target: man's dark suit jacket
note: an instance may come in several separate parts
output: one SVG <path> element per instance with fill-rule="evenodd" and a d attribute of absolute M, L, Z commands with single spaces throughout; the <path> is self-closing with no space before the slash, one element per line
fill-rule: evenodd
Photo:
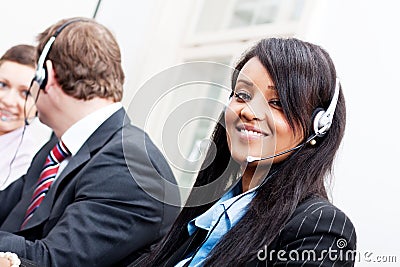
<path fill-rule="evenodd" d="M 131 125 L 124 110 L 120 109 L 104 122 L 89 138 L 78 152 L 70 160 L 68 164 L 53 184 L 40 206 L 28 222 L 24 229 L 19 230 L 46 157 L 58 140 L 54 137 L 37 153 L 26 175 L 0 193 L 0 251 L 9 251 L 17 253 L 21 257 L 33 261 L 39 266 L 122 266 L 136 258 L 164 235 L 179 212 L 178 208 L 164 203 L 163 199 L 176 204 L 179 200 L 179 191 L 171 185 L 176 183 L 170 168 L 163 156 L 143 131 Z"/>
<path fill-rule="evenodd" d="M 244 265 L 248 267 L 279 266 L 289 266 L 293 267 L 308 266 L 319 266 L 330 267 L 353 266 L 357 258 L 356 251 L 356 235 L 354 227 L 352 223 L 344 213 L 326 200 L 317 197 L 313 197 L 306 200 L 299 204 L 294 213 L 281 231 L 268 247 L 259 248 L 257 257 Z M 205 235 L 201 234 L 197 236 L 202 236 L 200 241 L 193 235 L 187 239 L 183 246 L 176 250 L 163 265 L 165 267 L 171 267 L 187 257 L 204 239 Z M 128 267 L 141 266 L 141 258 Z M 193 244 L 197 244 L 193 250 Z"/>

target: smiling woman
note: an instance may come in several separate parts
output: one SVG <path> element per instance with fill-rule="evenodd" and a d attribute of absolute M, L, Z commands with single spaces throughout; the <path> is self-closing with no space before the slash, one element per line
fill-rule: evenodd
<path fill-rule="evenodd" d="M 291 128 L 285 116 L 279 96 L 271 77 L 260 61 L 257 57 L 252 57 L 244 66 L 239 75 L 234 89 L 232 98 L 225 113 L 225 119 L 228 145 L 233 159 L 237 162 L 243 162 L 247 165 L 247 158 L 250 154 L 253 157 L 260 157 L 267 155 L 277 154 L 294 147 L 303 139 L 303 133 L 297 129 L 295 130 Z M 243 191 L 246 191 L 256 185 L 265 175 L 265 171 L 260 171 L 264 165 L 269 169 L 271 165 L 271 161 L 261 161 L 260 163 L 254 162 L 248 164 L 242 176 L 242 183 Z M 273 158 L 273 162 L 277 163 L 287 158 L 290 154 L 286 154 Z M 256 168 L 261 175 L 257 179 L 255 172 Z"/>
<path fill-rule="evenodd" d="M 356 247 L 356 236 L 354 226 L 344 212 L 329 202 L 324 184 L 332 169 L 335 157 L 344 133 L 346 115 L 344 98 L 332 60 L 326 51 L 316 45 L 292 38 L 285 39 L 271 38 L 262 40 L 244 54 L 232 76 L 232 91 L 230 101 L 220 118 L 212 137 L 215 146 L 211 146 L 193 189 L 210 184 L 208 195 L 199 196 L 192 190 L 184 208 L 167 235 L 152 252 L 136 262 L 131 266 L 281 266 L 353 266 L 355 258 L 350 256 Z M 204 197 L 209 197 L 209 202 L 204 201 Z M 253 161 L 248 158 L 259 158 Z"/>
<path fill-rule="evenodd" d="M 18 45 L 9 49 L 0 59 L 0 150 L 3 156 L 0 165 L 0 190 L 2 190 L 25 173 L 29 166 L 33 156 L 44 143 L 47 139 L 49 130 L 38 122 L 30 123 L 29 127 L 24 127 L 26 121 L 31 121 L 35 118 L 36 108 L 34 104 L 34 100 L 28 93 L 30 84 L 35 72 L 36 60 L 34 47 L 29 45 Z M 38 136 L 34 134 L 39 131 L 44 131 L 45 133 Z"/>
<path fill-rule="evenodd" d="M 12 48 L 7 51 L 0 60 L 0 131 L 1 135 L 12 131 L 23 126 L 24 124 L 24 112 L 25 100 L 26 102 L 26 110 L 30 111 L 34 114 L 37 110 L 34 106 L 34 100 L 30 97 L 28 95 L 29 86 L 35 71 L 35 52 L 34 47 L 26 45 L 21 45 Z"/>

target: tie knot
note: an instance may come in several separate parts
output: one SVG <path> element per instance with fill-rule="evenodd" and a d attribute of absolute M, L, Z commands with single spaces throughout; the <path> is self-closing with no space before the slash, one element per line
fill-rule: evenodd
<path fill-rule="evenodd" d="M 51 151 L 50 156 L 54 162 L 60 163 L 66 158 L 71 155 L 71 153 L 62 141 L 60 140 L 56 145 Z"/>

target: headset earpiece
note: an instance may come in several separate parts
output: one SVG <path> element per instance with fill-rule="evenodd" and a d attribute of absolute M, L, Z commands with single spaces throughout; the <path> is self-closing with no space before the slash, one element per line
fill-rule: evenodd
<path fill-rule="evenodd" d="M 334 95 L 328 108 L 325 112 L 325 110 L 321 108 L 317 108 L 313 113 L 313 126 L 314 132 L 317 137 L 321 137 L 325 135 L 332 125 L 333 117 L 337 105 L 339 94 L 339 89 L 340 85 L 339 80 L 340 79 L 336 78 L 335 90 Z"/>
<path fill-rule="evenodd" d="M 39 88 L 44 90 L 47 83 L 47 69 L 44 64 L 44 66 L 41 67 L 43 68 L 38 68 L 36 72 L 35 81 L 39 84 Z"/>
<path fill-rule="evenodd" d="M 321 108 L 317 108 L 314 112 L 315 114 L 313 117 L 313 126 L 314 132 L 318 137 L 322 137 L 326 133 L 329 128 L 330 127 L 327 127 L 324 129 L 325 125 L 320 123 L 321 119 L 325 113 L 325 110 Z"/>
<path fill-rule="evenodd" d="M 58 34 L 56 30 L 57 35 L 53 35 L 46 43 L 40 56 L 38 60 L 37 67 L 35 74 L 34 81 L 38 83 L 40 89 L 44 89 L 46 85 L 47 81 L 47 70 L 45 64 L 46 59 L 49 52 L 56 37 Z"/>
<path fill-rule="evenodd" d="M 46 86 L 48 78 L 48 74 L 46 65 L 43 65 L 42 72 L 43 70 L 43 77 L 44 77 L 41 84 L 40 85 L 40 89 L 43 89 L 44 90 Z"/>

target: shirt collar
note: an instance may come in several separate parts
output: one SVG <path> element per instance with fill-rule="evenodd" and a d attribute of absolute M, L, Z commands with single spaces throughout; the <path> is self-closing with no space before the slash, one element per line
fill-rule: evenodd
<path fill-rule="evenodd" d="M 193 219 L 188 223 L 188 231 L 191 236 L 196 230 L 196 228 L 201 228 L 207 230 L 212 229 L 217 222 L 220 216 L 225 212 L 225 219 L 228 225 L 234 225 L 244 214 L 247 210 L 248 205 L 254 197 L 256 192 L 257 187 L 254 188 L 243 193 L 241 193 L 241 179 L 237 184 L 209 209 L 204 213 Z"/>
<path fill-rule="evenodd" d="M 65 132 L 61 138 L 66 146 L 69 150 L 73 156 L 77 153 L 86 141 L 101 124 L 105 121 L 113 114 L 122 107 L 121 102 L 116 102 L 93 112 L 80 120 L 74 124 Z"/>

